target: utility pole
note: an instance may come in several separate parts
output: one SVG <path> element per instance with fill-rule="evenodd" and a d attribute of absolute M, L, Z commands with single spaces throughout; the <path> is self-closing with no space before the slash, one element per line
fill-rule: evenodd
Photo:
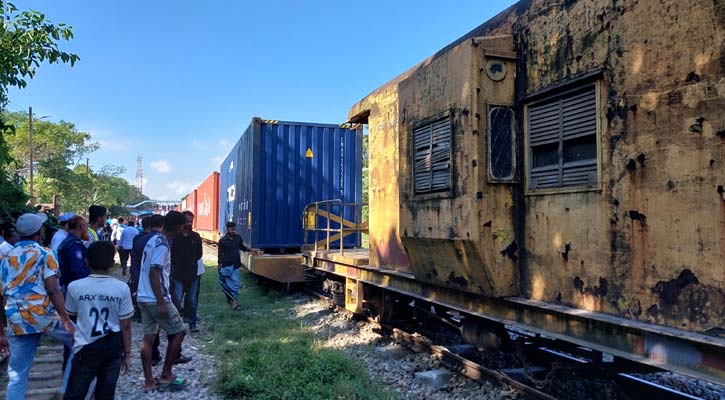
<path fill-rule="evenodd" d="M 29 181 L 30 203 L 32 205 L 34 205 L 34 197 L 33 174 L 33 143 L 32 139 L 33 135 L 33 118 L 32 107 L 29 107 L 29 171 L 29 175 L 30 183 Z"/>

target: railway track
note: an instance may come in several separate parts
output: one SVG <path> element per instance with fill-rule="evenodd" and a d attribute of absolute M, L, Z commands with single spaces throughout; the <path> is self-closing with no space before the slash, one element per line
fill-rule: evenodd
<path fill-rule="evenodd" d="M 473 359 L 455 351 L 456 346 L 446 346 L 437 344 L 427 336 L 409 332 L 393 323 L 382 323 L 375 319 L 368 317 L 366 321 L 389 333 L 399 341 L 405 343 L 415 352 L 427 352 L 440 358 L 446 367 L 461 374 L 474 381 L 485 381 L 509 385 L 520 393 L 526 399 L 555 400 L 557 396 L 546 392 L 546 389 L 558 384 L 556 370 L 571 372 L 575 379 L 583 380 L 601 379 L 614 384 L 618 393 L 618 398 L 637 400 L 690 400 L 706 398 L 699 397 L 676 390 L 631 373 L 619 372 L 621 365 L 610 362 L 602 362 L 602 354 L 589 349 L 570 347 L 564 351 L 553 346 L 553 341 L 532 336 L 516 332 L 519 337 L 518 343 L 526 343 L 526 358 L 533 360 L 525 363 L 523 368 L 509 368 L 493 369 L 485 366 Z M 339 311 L 354 314 L 336 303 L 330 295 L 311 289 L 302 289 L 305 293 L 330 302 Z M 441 325 L 454 325 L 450 320 L 440 318 Z M 630 369 L 637 370 L 637 366 L 629 365 L 623 370 Z M 588 394 L 587 398 L 598 398 L 595 394 Z M 428 336 L 435 337 L 435 333 Z M 600 398 L 609 398 L 605 395 Z"/>
<path fill-rule="evenodd" d="M 26 395 L 26 400 L 43 400 L 61 398 L 61 389 L 63 382 L 62 368 L 63 352 L 63 346 L 52 341 L 43 339 L 40 346 L 38 346 L 33 362 L 28 380 Z M 3 371 L 0 380 L 0 398 L 5 398 L 7 385 L 7 358 L 0 363 L 0 367 Z"/>

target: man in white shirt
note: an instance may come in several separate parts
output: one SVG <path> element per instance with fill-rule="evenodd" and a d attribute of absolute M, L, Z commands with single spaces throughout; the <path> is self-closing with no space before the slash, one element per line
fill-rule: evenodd
<path fill-rule="evenodd" d="M 75 214 L 68 212 L 60 215 L 58 219 L 60 223 L 60 230 L 56 231 L 51 240 L 50 248 L 57 253 L 59 247 L 68 235 L 68 222 Z"/>
<path fill-rule="evenodd" d="M 133 247 L 133 238 L 137 236 L 139 233 L 135 226 L 134 221 L 129 221 L 129 224 L 122 229 L 117 242 L 120 261 L 122 269 L 122 274 L 125 276 L 127 272 L 128 264 L 128 260 Z M 123 222 L 120 218 L 118 222 Z"/>
<path fill-rule="evenodd" d="M 17 236 L 15 232 L 15 226 L 11 222 L 7 221 L 0 224 L 0 259 L 6 256 L 13 248 L 17 240 L 14 240 Z"/>
<path fill-rule="evenodd" d="M 130 369 L 131 346 L 131 324 L 130 319 L 134 312 L 132 304 L 131 294 L 128 285 L 109 275 L 114 263 L 115 249 L 110 241 L 95 241 L 88 247 L 87 260 L 92 272 L 88 277 L 72 282 L 68 287 L 65 304 L 68 314 L 76 319 L 77 327 L 74 334 L 74 353 L 69 380 L 64 399 L 77 400 L 85 399 L 92 380 L 97 379 L 95 390 L 95 399 L 114 399 L 119 372 L 126 372 Z"/>
<path fill-rule="evenodd" d="M 186 386 L 186 382 L 173 374 L 172 367 L 180 352 L 182 343 L 186 333 L 184 324 L 178 311 L 172 302 L 169 290 L 169 280 L 171 269 L 171 254 L 169 240 L 173 240 L 180 232 L 187 219 L 180 213 L 175 211 L 169 211 L 164 218 L 164 222 L 161 232 L 150 239 L 144 248 L 139 279 L 139 284 L 137 294 L 137 303 L 141 312 L 144 337 L 141 349 L 141 356 L 145 380 L 144 391 L 151 391 L 162 385 L 171 390 L 177 390 Z M 154 379 L 152 371 L 152 349 L 159 327 L 167 333 L 169 340 L 162 372 L 158 379 Z"/>
<path fill-rule="evenodd" d="M 115 244 L 117 245 L 124 226 L 124 219 L 122 218 L 118 218 L 115 223 L 112 227 L 111 241 Z"/>
<path fill-rule="evenodd" d="M 7 256 L 11 249 L 12 250 L 14 246 L 9 243 L 6 241 L 0 236 L 0 258 Z"/>

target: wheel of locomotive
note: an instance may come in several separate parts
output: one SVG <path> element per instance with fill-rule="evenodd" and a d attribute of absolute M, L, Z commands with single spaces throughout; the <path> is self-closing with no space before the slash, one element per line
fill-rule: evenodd
<path fill-rule="evenodd" d="M 364 309 L 367 315 L 374 318 L 380 322 L 386 322 L 391 320 L 395 304 L 393 297 L 383 289 L 372 285 L 365 285 L 363 289 L 364 293 L 365 304 Z"/>

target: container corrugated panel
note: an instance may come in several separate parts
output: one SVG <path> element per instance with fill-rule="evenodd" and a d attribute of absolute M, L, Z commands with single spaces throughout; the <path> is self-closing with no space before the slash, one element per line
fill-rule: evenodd
<path fill-rule="evenodd" d="M 236 197 L 236 181 L 238 165 L 240 143 L 237 142 L 220 166 L 219 203 L 219 210 L 218 208 L 219 219 L 218 228 L 221 233 L 225 232 L 226 228 L 225 226 L 226 222 L 237 220 L 235 211 Z"/>
<path fill-rule="evenodd" d="M 198 191 L 194 190 L 185 197 L 182 201 L 182 211 L 190 211 L 196 215 L 197 213 L 196 206 L 197 192 Z M 196 228 L 196 218 L 194 224 L 194 228 Z"/>
<path fill-rule="evenodd" d="M 279 121 L 272 122 L 254 118 L 228 158 L 235 153 L 240 167 L 235 170 L 236 178 L 232 184 L 229 175 L 226 180 L 222 170 L 221 196 L 233 185 L 235 189 L 235 202 L 237 206 L 231 218 L 229 212 L 224 215 L 225 220 L 232 220 L 237 223 L 238 231 L 247 246 L 257 249 L 276 251 L 300 248 L 304 242 L 302 220 L 305 206 L 313 202 L 338 199 L 346 203 L 360 203 L 362 198 L 362 130 L 345 128 L 338 125 Z M 359 235 L 351 235 L 345 239 L 345 246 L 359 246 Z M 350 208 L 344 217 L 350 221 L 355 219 L 354 211 Z M 331 210 L 336 214 L 340 210 Z"/>
<path fill-rule="evenodd" d="M 219 172 L 214 172 L 196 189 L 196 203 L 195 226 L 197 230 L 201 230 L 214 232 L 218 231 L 219 213 L 218 215 L 219 203 Z"/>

